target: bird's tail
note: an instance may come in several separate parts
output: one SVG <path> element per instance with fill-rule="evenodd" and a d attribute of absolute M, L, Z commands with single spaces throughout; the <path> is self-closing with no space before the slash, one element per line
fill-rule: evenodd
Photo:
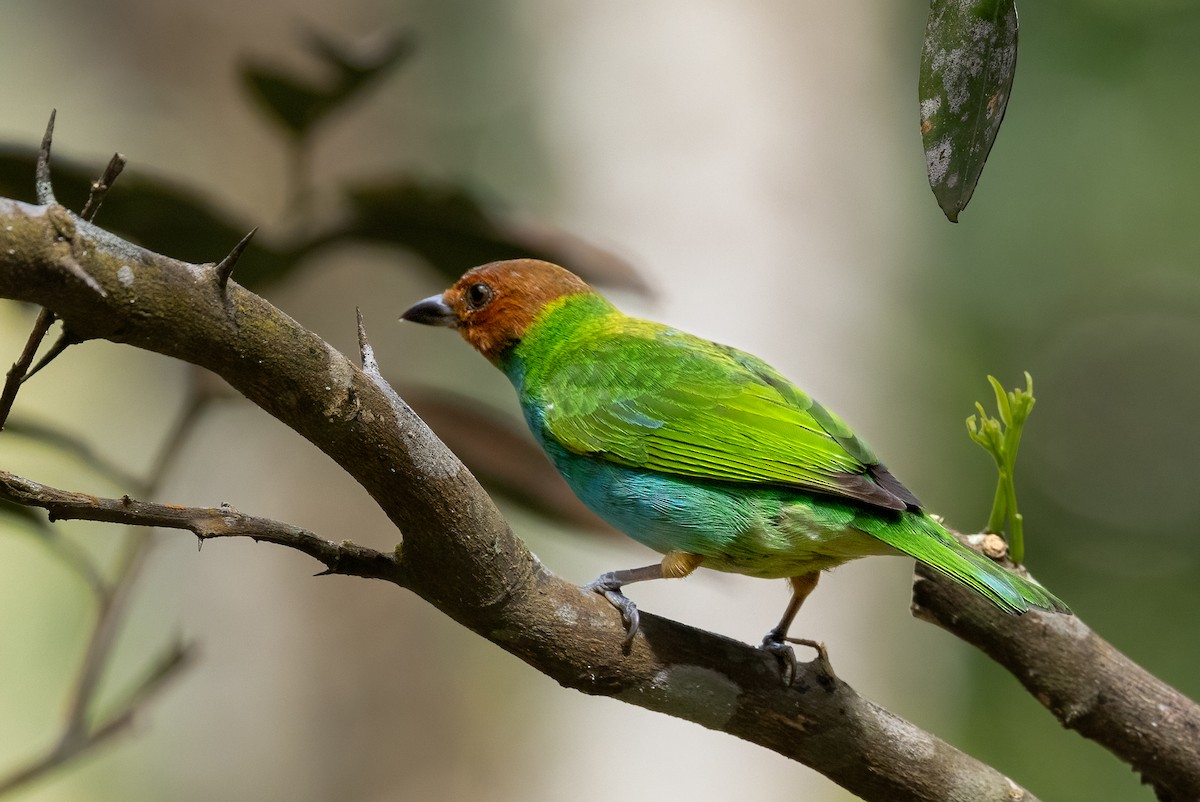
<path fill-rule="evenodd" d="M 1067 605 L 1043 587 L 1003 567 L 963 544 L 936 521 L 924 513 L 907 511 L 900 514 L 899 519 L 859 521 L 855 524 L 891 546 L 934 568 L 954 580 L 980 593 L 1006 612 L 1020 614 L 1033 608 L 1066 613 L 1071 612 Z"/>

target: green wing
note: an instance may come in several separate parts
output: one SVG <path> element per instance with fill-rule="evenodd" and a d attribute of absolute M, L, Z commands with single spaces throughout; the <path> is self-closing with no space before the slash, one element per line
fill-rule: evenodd
<path fill-rule="evenodd" d="M 561 349 L 555 366 L 540 377 L 547 433 L 571 452 L 601 457 L 621 464 L 693 478 L 797 488 L 842 496 L 893 509 L 920 506 L 916 498 L 895 479 L 848 426 L 757 357 L 648 322 L 624 317 L 619 329 Z"/>

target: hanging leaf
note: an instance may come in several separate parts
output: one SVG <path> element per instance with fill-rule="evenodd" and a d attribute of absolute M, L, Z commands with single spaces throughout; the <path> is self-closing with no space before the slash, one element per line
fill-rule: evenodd
<path fill-rule="evenodd" d="M 919 88 L 922 139 L 927 161 L 929 183 L 942 210 L 951 222 L 957 222 L 958 215 L 970 201 L 1003 119 L 1015 73 L 1018 39 L 1018 21 L 1015 0 L 932 0 L 922 54 Z"/>

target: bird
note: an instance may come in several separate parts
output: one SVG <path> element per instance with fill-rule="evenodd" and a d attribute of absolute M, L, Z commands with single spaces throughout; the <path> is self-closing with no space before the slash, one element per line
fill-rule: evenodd
<path fill-rule="evenodd" d="M 928 512 L 842 419 L 812 398 L 764 361 L 744 351 L 697 337 L 664 324 L 628 316 L 571 271 L 537 259 L 514 259 L 475 266 L 444 292 L 419 301 L 401 314 L 402 320 L 452 329 L 511 380 L 531 433 L 579 499 L 606 522 L 664 557 L 648 566 L 606 572 L 584 588 L 602 594 L 620 611 L 626 632 L 623 647 L 627 653 L 639 628 L 638 606 L 621 591 L 625 585 L 655 579 L 684 577 L 701 568 L 790 582 L 791 595 L 782 616 L 759 645 L 782 660 L 785 681 L 790 682 L 796 659 L 787 642 L 817 644 L 787 636 L 792 622 L 823 572 L 858 557 L 906 554 L 980 594 L 1007 613 L 1020 614 L 1032 609 L 1070 613 L 1068 606 L 1043 587 L 965 546 Z"/>

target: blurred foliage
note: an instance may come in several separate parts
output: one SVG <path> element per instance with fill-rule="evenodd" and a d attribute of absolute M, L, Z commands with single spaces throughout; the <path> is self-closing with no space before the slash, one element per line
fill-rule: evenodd
<path fill-rule="evenodd" d="M 365 52 L 363 48 L 347 47 L 311 29 L 304 39 L 309 52 L 320 61 L 328 76 L 328 80 L 315 82 L 276 67 L 250 62 L 241 67 L 241 76 L 251 95 L 265 112 L 279 122 L 289 134 L 299 139 L 309 136 L 316 125 L 360 94 L 373 81 L 381 78 L 415 51 L 415 37 L 410 34 L 394 35 L 373 52 Z"/>
<path fill-rule="evenodd" d="M 953 223 L 970 201 L 1005 114 L 1016 69 L 1018 38 L 1018 21 L 1015 0 L 932 0 L 923 44 L 919 80 L 920 120 L 930 186 L 945 215 Z"/>
<path fill-rule="evenodd" d="M 475 265 L 503 258 L 530 257 L 566 264 L 598 284 L 645 291 L 645 285 L 627 262 L 558 229 L 516 220 L 479 202 L 468 190 L 405 174 L 363 186 L 351 185 L 342 190 L 350 201 L 350 213 L 315 230 L 273 238 L 267 231 L 252 239 L 238 264 L 234 279 L 257 292 L 292 275 L 308 257 L 325 247 L 350 241 L 396 246 L 414 252 L 449 282 Z M 193 262 L 215 261 L 223 255 L 212 253 L 217 244 L 235 245 L 253 225 L 175 182 L 144 174 L 134 166 L 127 169 L 103 202 L 100 225 L 150 250 Z M 0 145 L 0 195 L 32 201 L 35 149 L 24 146 Z M 67 208 L 80 209 L 86 200 L 95 171 L 56 156 L 52 167 L 56 196 Z"/>
<path fill-rule="evenodd" d="M 106 197 L 99 213 L 102 226 L 144 247 L 182 259 L 201 262 L 220 258 L 212 250 L 226 242 L 231 248 L 251 226 L 237 224 L 232 217 L 185 187 L 127 168 Z M 0 144 L 0 193 L 7 197 L 34 202 L 32 179 L 37 150 L 26 145 Z M 87 199 L 92 180 L 99 172 L 97 168 L 87 167 L 56 155 L 51 166 L 55 193 L 60 203 L 74 210 L 80 210 Z M 295 264 L 287 262 L 284 255 L 253 240 L 247 249 L 237 279 L 250 288 L 261 287 L 272 277 L 285 275 Z"/>
<path fill-rule="evenodd" d="M 570 266 L 598 284 L 645 293 L 650 289 L 630 264 L 612 254 L 562 230 L 529 219 L 519 220 L 491 211 L 461 186 L 414 181 L 411 177 L 393 177 L 368 184 L 348 186 L 345 191 L 352 213 L 335 236 L 396 245 L 419 255 L 449 281 L 454 281 L 469 267 L 497 260 L 532 257 Z"/>
<path fill-rule="evenodd" d="M 561 263 L 594 283 L 645 293 L 648 287 L 627 261 L 552 226 L 506 214 L 476 197 L 465 187 L 431 181 L 418 176 L 400 174 L 338 189 L 346 201 L 344 214 L 274 237 L 267 231 L 251 240 L 238 263 L 234 278 L 256 292 L 289 278 L 320 249 L 349 241 L 398 247 L 415 254 L 449 284 L 472 266 L 496 260 L 527 257 Z M 543 515 L 603 528 L 568 492 L 525 434 L 467 398 L 440 398 L 433 389 L 413 393 L 431 424 L 489 489 Z M 232 247 L 255 224 L 178 184 L 139 171 L 129 167 L 104 200 L 102 226 L 153 251 L 195 262 L 216 261 L 212 248 L 223 242 Z M 322 86 L 282 70 L 253 64 L 243 67 L 243 78 L 266 116 L 280 122 L 297 142 L 308 142 L 322 121 L 361 95 L 367 87 L 406 61 L 415 48 L 411 35 L 392 36 L 383 47 L 366 54 L 310 32 L 305 43 L 333 78 Z M 0 146 L 0 195 L 20 199 L 32 196 L 36 150 L 25 146 Z M 58 201 L 79 210 L 88 197 L 94 170 L 56 157 L 51 172 Z M 27 429 L 25 433 L 61 446 L 63 441 L 49 429 Z M 308 169 L 302 160 L 293 168 Z"/>

